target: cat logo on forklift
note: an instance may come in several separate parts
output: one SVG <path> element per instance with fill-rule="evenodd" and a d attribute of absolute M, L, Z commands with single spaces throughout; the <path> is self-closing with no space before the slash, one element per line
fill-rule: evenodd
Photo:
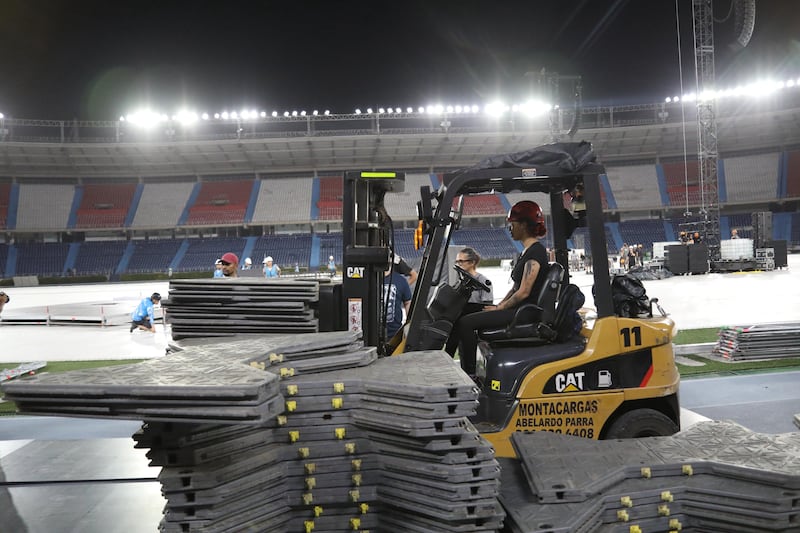
<path fill-rule="evenodd" d="M 555 387 L 557 392 L 576 392 L 584 390 L 583 380 L 586 372 L 570 372 L 568 373 L 563 373 L 555 375 Z"/>
<path fill-rule="evenodd" d="M 355 266 L 348 266 L 346 270 L 346 274 L 347 278 L 354 279 L 362 279 L 364 276 L 365 267 Z"/>

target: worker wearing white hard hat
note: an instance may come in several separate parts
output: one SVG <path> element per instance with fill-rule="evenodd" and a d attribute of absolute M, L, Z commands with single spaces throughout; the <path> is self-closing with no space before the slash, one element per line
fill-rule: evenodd
<path fill-rule="evenodd" d="M 263 271 L 266 278 L 275 278 L 280 277 L 281 270 L 278 266 L 274 264 L 272 256 L 266 256 L 263 261 Z"/>

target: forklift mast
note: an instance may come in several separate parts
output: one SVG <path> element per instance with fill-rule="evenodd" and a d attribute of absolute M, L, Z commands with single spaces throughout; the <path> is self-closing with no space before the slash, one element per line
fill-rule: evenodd
<path fill-rule="evenodd" d="M 384 196 L 386 192 L 403 192 L 405 187 L 405 174 L 401 172 L 375 171 L 346 171 L 343 178 L 343 205 L 342 218 L 343 268 L 342 301 L 349 331 L 362 331 L 364 343 L 369 346 L 383 346 L 385 342 L 385 308 L 383 292 L 383 278 L 392 261 L 392 222 L 384 207 Z"/>

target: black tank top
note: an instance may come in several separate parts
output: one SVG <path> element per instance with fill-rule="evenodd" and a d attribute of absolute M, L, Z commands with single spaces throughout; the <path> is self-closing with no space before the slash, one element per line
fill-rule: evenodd
<path fill-rule="evenodd" d="M 539 263 L 540 268 L 533 287 L 526 301 L 535 303 L 548 273 L 549 267 L 547 252 L 545 248 L 538 240 L 527 249 L 518 257 L 511 274 L 514 290 L 518 290 L 520 286 L 524 271 L 525 265 L 529 260 L 533 260 Z"/>

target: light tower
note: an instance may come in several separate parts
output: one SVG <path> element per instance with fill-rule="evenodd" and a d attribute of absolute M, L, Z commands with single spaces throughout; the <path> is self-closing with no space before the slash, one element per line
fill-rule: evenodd
<path fill-rule="evenodd" d="M 715 113 L 715 83 L 713 17 L 712 0 L 693 0 L 693 16 L 697 106 L 699 175 L 701 192 L 701 205 L 700 214 L 703 218 L 704 238 L 709 250 L 709 258 L 713 261 L 720 260 L 720 222 L 718 176 L 718 162 L 717 131 Z"/>

